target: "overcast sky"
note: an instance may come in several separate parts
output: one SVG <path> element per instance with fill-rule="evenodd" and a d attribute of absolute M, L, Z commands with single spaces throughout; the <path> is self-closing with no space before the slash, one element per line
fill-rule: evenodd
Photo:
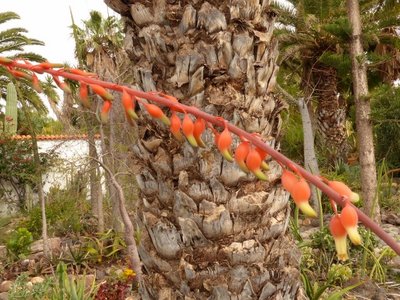
<path fill-rule="evenodd" d="M 71 30 L 69 27 L 71 24 L 70 9 L 71 7 L 74 17 L 75 23 L 80 26 L 82 25 L 82 20 L 87 20 L 89 17 L 89 12 L 93 10 L 100 11 L 104 17 L 111 15 L 119 16 L 115 12 L 107 7 L 102 0 L 1 0 L 0 11 L 12 11 L 16 13 L 20 16 L 21 20 L 9 21 L 4 24 L 0 24 L 0 31 L 10 27 L 22 27 L 28 30 L 27 37 L 38 39 L 45 43 L 45 46 L 37 46 L 25 49 L 40 54 L 52 62 L 63 63 L 76 64 L 74 57 L 74 42 L 71 36 Z"/>

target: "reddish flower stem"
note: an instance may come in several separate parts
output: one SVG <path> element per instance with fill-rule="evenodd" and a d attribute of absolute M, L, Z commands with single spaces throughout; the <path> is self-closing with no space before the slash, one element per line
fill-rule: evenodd
<path fill-rule="evenodd" d="M 44 72 L 57 76 L 61 76 L 69 79 L 92 84 L 97 84 L 105 88 L 120 92 L 124 89 L 131 95 L 149 100 L 164 106 L 186 112 L 203 119 L 208 122 L 223 128 L 227 126 L 230 131 L 240 137 L 245 138 L 253 144 L 266 152 L 282 166 L 282 164 L 296 172 L 301 174 L 306 180 L 318 188 L 331 199 L 342 207 L 345 205 L 345 200 L 318 177 L 310 173 L 300 166 L 292 161 L 282 154 L 263 142 L 260 138 L 241 129 L 229 123 L 221 117 L 211 115 L 202 111 L 195 107 L 185 105 L 160 96 L 153 92 L 144 92 L 132 89 L 127 87 L 86 76 L 79 75 L 70 73 L 63 70 L 43 69 Z M 386 232 L 376 223 L 360 210 L 352 204 L 357 212 L 360 221 L 380 238 L 400 256 L 400 244 Z M 0 63 L 9 66 L 36 71 L 33 65 L 18 62 L 6 63 L 0 59 Z"/>

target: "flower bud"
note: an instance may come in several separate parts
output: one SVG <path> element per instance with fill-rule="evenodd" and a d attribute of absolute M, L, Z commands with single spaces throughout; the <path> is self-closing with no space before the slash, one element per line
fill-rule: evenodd
<path fill-rule="evenodd" d="M 348 256 L 347 247 L 347 243 L 346 236 L 347 238 L 347 233 L 341 222 L 340 217 L 339 215 L 334 215 L 331 220 L 329 224 L 329 228 L 335 242 L 335 246 L 337 254 L 338 259 L 342 261 L 346 261 L 349 257 Z"/>
<path fill-rule="evenodd" d="M 249 170 L 259 179 L 264 181 L 268 180 L 267 176 L 261 171 L 261 158 L 259 154 L 255 149 L 254 147 L 251 147 L 248 154 L 246 158 L 246 165 Z"/>
<path fill-rule="evenodd" d="M 291 195 L 296 205 L 306 216 L 311 217 L 317 217 L 317 214 L 314 209 L 313 209 L 309 203 L 309 201 L 311 194 L 311 190 L 309 185 L 305 179 L 301 177 L 291 186 Z"/>
<path fill-rule="evenodd" d="M 348 202 L 347 202 L 341 212 L 340 219 L 343 226 L 347 232 L 352 243 L 356 245 L 360 245 L 362 243 L 362 239 L 359 233 L 358 232 L 358 215 L 354 207 Z"/>
<path fill-rule="evenodd" d="M 240 143 L 236 149 L 234 157 L 235 160 L 238 165 L 243 172 L 247 173 L 250 171 L 249 170 L 246 165 L 246 163 L 245 161 L 250 150 L 250 144 L 248 141 L 244 141 Z"/>
<path fill-rule="evenodd" d="M 185 114 L 182 124 L 182 130 L 188 141 L 193 147 L 198 147 L 197 142 L 194 136 L 193 137 L 194 128 L 194 124 L 190 117 L 189 118 L 188 114 Z"/>
<path fill-rule="evenodd" d="M 218 141 L 217 147 L 225 159 L 230 162 L 233 162 L 234 160 L 230 152 L 230 147 L 232 143 L 232 138 L 229 130 L 227 126 L 225 128 L 219 136 Z"/>

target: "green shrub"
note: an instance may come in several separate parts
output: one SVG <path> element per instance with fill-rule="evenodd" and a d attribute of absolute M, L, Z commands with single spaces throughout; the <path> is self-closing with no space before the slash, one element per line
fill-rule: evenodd
<path fill-rule="evenodd" d="M 49 193 L 47 197 L 48 201 L 46 205 L 46 215 L 49 235 L 54 235 L 59 236 L 66 235 L 70 233 L 81 233 L 85 228 L 85 223 L 83 220 L 89 211 L 89 204 L 86 198 L 86 189 L 76 189 L 73 187 L 69 187 L 64 190 L 57 188 L 53 188 Z M 28 218 L 21 223 L 32 232 L 35 238 L 40 238 L 42 227 L 42 219 L 40 206 L 35 206 L 28 214 Z"/>
<path fill-rule="evenodd" d="M 283 115 L 282 137 L 281 144 L 281 152 L 293 160 L 297 162 L 302 162 L 304 158 L 303 143 L 303 132 L 301 116 L 294 108 L 290 109 L 288 113 Z"/>
<path fill-rule="evenodd" d="M 400 163 L 400 88 L 395 88 L 388 85 L 382 85 L 373 92 L 371 105 L 372 109 L 372 119 L 374 124 L 376 155 L 378 161 L 385 159 L 388 164 L 389 168 L 395 167 L 393 168 L 399 167 Z"/>
<path fill-rule="evenodd" d="M 9 238 L 6 243 L 7 250 L 9 255 L 13 258 L 17 258 L 22 257 L 29 254 L 30 252 L 30 246 L 33 241 L 33 237 L 31 232 L 25 228 L 18 228 L 18 229 L 12 232 Z"/>

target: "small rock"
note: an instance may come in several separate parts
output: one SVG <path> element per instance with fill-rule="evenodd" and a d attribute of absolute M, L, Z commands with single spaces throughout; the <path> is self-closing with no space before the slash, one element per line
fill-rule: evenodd
<path fill-rule="evenodd" d="M 102 281 L 106 276 L 106 272 L 103 270 L 98 269 L 97 271 L 96 269 L 96 278 L 100 281 Z"/>
<path fill-rule="evenodd" d="M 37 276 L 38 277 L 34 277 L 29 281 L 33 284 L 37 284 L 42 283 L 44 282 L 44 278 Z"/>
<path fill-rule="evenodd" d="M 388 266 L 391 268 L 396 269 L 400 269 L 400 256 L 397 256 L 395 257 L 388 262 Z"/>
<path fill-rule="evenodd" d="M 49 251 L 51 251 L 53 253 L 59 253 L 61 249 L 61 239 L 57 237 L 53 238 L 49 238 L 48 241 L 48 245 Z M 34 242 L 33 242 L 31 246 L 31 252 L 34 253 L 43 252 L 43 240 L 39 240 Z"/>
<path fill-rule="evenodd" d="M 0 293 L 0 300 L 8 300 L 8 293 L 7 292 L 4 292 Z"/>
<path fill-rule="evenodd" d="M 32 290 L 33 286 L 33 283 L 32 282 L 28 282 L 26 283 L 26 287 L 28 290 Z"/>
<path fill-rule="evenodd" d="M 4 292 L 8 292 L 10 290 L 13 283 L 14 282 L 10 281 L 6 280 L 7 281 L 3 281 L 0 285 L 0 293 Z"/>

